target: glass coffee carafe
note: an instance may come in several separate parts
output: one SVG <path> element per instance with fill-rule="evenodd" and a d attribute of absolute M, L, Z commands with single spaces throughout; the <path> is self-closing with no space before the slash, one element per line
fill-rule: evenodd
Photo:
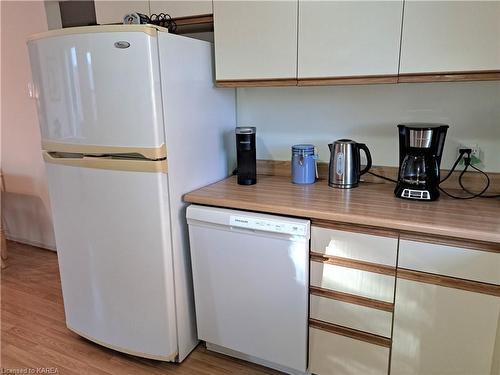
<path fill-rule="evenodd" d="M 400 170 L 400 175 L 403 182 L 416 187 L 425 187 L 427 181 L 431 174 L 435 175 L 438 167 L 435 162 L 430 161 L 426 161 L 425 155 L 406 155 L 402 163 Z"/>

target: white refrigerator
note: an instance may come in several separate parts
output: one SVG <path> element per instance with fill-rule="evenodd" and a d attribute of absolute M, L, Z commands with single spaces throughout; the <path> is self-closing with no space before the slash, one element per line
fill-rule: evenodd
<path fill-rule="evenodd" d="M 32 36 L 28 41 L 35 96 L 37 101 L 43 153 L 47 169 L 67 327 L 81 336 L 112 349 L 144 357 L 168 361 L 182 361 L 197 344 L 189 247 L 182 194 L 226 177 L 234 161 L 235 91 L 214 88 L 212 44 L 206 42 L 170 34 L 164 29 L 148 25 L 112 25 L 62 29 Z"/>

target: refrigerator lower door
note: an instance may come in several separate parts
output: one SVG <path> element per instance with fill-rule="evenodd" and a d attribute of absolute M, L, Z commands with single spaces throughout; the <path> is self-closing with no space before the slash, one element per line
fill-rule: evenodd
<path fill-rule="evenodd" d="M 69 160 L 58 161 L 49 160 L 47 166 L 50 196 L 53 214 L 67 326 L 81 336 L 113 349 L 138 356 L 162 360 L 174 360 L 177 354 L 177 343 L 168 197 L 167 175 L 163 172 L 128 170 L 119 162 L 114 170 L 113 161 L 105 160 L 105 164 L 95 168 L 95 163 L 89 166 L 74 164 Z"/>

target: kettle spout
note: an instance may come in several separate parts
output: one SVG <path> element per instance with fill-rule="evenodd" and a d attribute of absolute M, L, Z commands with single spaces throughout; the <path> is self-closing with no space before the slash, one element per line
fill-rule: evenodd
<path fill-rule="evenodd" d="M 330 152 L 332 152 L 333 147 L 333 143 L 329 143 L 331 144 L 328 144 Z"/>

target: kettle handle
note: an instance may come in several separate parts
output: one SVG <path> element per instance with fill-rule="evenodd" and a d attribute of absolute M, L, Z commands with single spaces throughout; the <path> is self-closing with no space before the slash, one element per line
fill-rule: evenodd
<path fill-rule="evenodd" d="M 360 175 L 362 175 L 369 171 L 372 165 L 372 160 L 370 152 L 366 144 L 362 143 L 357 143 L 358 148 L 364 151 L 366 156 L 367 162 L 367 163 L 365 167 L 361 172 L 360 170 Z"/>

